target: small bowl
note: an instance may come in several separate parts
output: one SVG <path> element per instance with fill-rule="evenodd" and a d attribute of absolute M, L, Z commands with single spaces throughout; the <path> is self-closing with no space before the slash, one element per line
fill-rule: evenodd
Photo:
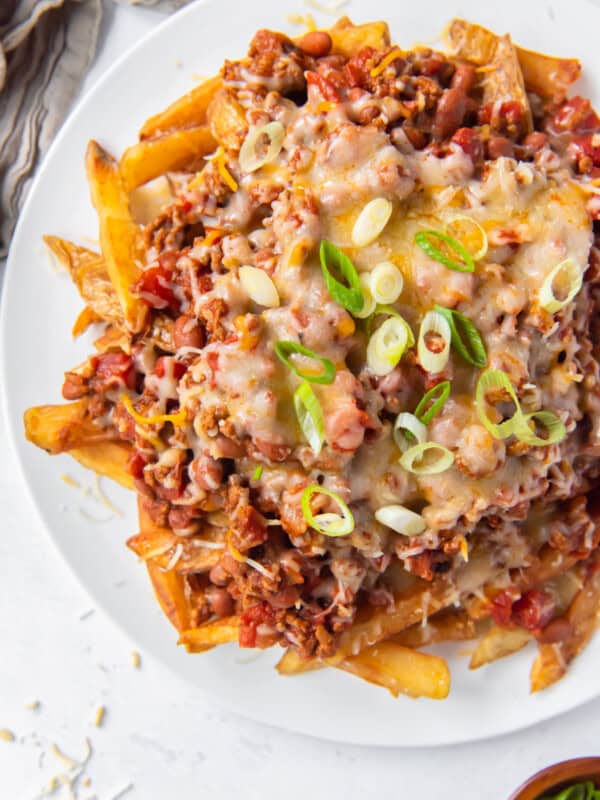
<path fill-rule="evenodd" d="M 537 800 L 545 794 L 558 792 L 571 784 L 588 780 L 593 781 L 600 787 L 600 756 L 596 757 L 587 757 L 568 760 L 552 765 L 537 773 L 524 783 L 510 796 L 509 800 Z"/>

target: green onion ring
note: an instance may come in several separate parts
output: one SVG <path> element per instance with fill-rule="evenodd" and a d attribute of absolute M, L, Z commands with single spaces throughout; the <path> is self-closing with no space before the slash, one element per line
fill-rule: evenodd
<path fill-rule="evenodd" d="M 280 360 L 297 375 L 308 382 L 320 384 L 331 384 L 335 380 L 336 370 L 334 365 L 329 359 L 319 356 L 313 351 L 295 342 L 286 340 L 281 340 L 275 343 L 275 353 Z M 303 373 L 288 357 L 294 354 L 302 355 L 320 362 L 323 367 L 323 373 L 316 375 Z"/>
<path fill-rule="evenodd" d="M 350 258 L 341 250 L 328 241 L 322 240 L 320 247 L 320 259 L 323 275 L 329 292 L 333 299 L 351 313 L 357 313 L 361 311 L 364 303 L 363 294 L 358 273 Z M 331 267 L 336 268 L 347 281 L 350 286 L 345 286 L 332 275 L 330 269 Z"/>
<path fill-rule="evenodd" d="M 323 413 L 319 401 L 309 383 L 305 381 L 294 392 L 293 399 L 295 410 L 299 425 L 304 435 L 316 456 L 320 454 L 324 440 L 325 428 Z"/>
<path fill-rule="evenodd" d="M 419 231 L 415 235 L 414 241 L 429 257 L 450 269 L 456 271 L 470 273 L 474 272 L 475 268 L 475 264 L 472 257 L 462 244 L 452 237 L 440 231 L 433 229 Z M 461 258 L 462 262 L 452 260 L 432 243 L 429 239 L 437 239 L 443 242 Z"/>
<path fill-rule="evenodd" d="M 428 425 L 432 420 L 441 410 L 449 397 L 451 388 L 450 381 L 446 380 L 437 384 L 423 395 L 416 408 L 414 414 L 424 425 Z"/>
<path fill-rule="evenodd" d="M 309 526 L 324 535 L 334 537 L 349 535 L 354 529 L 355 523 L 352 513 L 346 504 L 338 494 L 317 484 L 312 484 L 304 489 L 301 498 L 301 506 L 304 517 Z M 310 502 L 313 494 L 322 494 L 334 500 L 342 511 L 341 515 L 330 513 L 318 514 L 314 517 L 310 506 Z"/>

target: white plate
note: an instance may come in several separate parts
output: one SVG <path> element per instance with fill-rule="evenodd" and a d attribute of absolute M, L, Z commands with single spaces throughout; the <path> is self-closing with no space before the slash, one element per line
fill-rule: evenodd
<path fill-rule="evenodd" d="M 64 472 L 89 485 L 91 477 L 65 456 L 50 458 L 22 439 L 22 412 L 29 405 L 59 401 L 62 372 L 82 360 L 90 350 L 89 340 L 73 343 L 69 331 L 81 303 L 67 278 L 53 271 L 40 239 L 46 231 L 84 242 L 96 238 L 96 223 L 84 178 L 83 155 L 87 141 L 93 136 L 117 154 L 135 139 L 140 122 L 191 87 L 195 76 L 213 74 L 225 58 L 243 54 L 254 31 L 261 27 L 291 29 L 285 14 L 311 10 L 292 0 L 257 0 L 242 4 L 235 0 L 213 0 L 190 6 L 161 25 L 114 66 L 77 107 L 53 145 L 31 191 L 13 242 L 4 289 L 2 324 L 3 342 L 1 381 L 14 442 L 35 506 L 57 547 L 94 599 L 140 646 L 196 686 L 243 715 L 287 729 L 335 740 L 372 745 L 433 745 L 473 740 L 512 731 L 568 710 L 600 693 L 596 667 L 600 659 L 599 635 L 560 684 L 539 696 L 528 695 L 530 651 L 469 674 L 465 658 L 455 653 L 451 659 L 453 683 L 451 697 L 445 702 L 394 700 L 386 692 L 331 669 L 295 678 L 280 678 L 272 669 L 279 652 L 266 653 L 257 658 L 230 645 L 200 656 L 189 656 L 176 646 L 174 633 L 157 608 L 144 569 L 124 546 L 125 537 L 137 530 L 132 496 L 111 486 L 110 497 L 128 513 L 125 519 L 92 523 L 78 511 L 79 505 L 101 520 L 107 511 L 59 480 Z M 600 101 L 600 48 L 596 45 L 600 14 L 584 0 L 557 3 L 511 0 L 487 7 L 479 0 L 461 0 L 452 5 L 442 0 L 423 0 L 411 5 L 392 0 L 353 1 L 342 9 L 358 21 L 382 18 L 389 20 L 395 41 L 403 45 L 431 41 L 452 15 L 461 15 L 504 32 L 509 30 L 519 43 L 555 54 L 576 55 L 583 61 L 586 79 L 581 91 Z"/>

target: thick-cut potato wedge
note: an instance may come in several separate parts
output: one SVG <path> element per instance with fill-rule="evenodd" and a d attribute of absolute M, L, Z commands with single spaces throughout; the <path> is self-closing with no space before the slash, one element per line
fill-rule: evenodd
<path fill-rule="evenodd" d="M 95 423 L 89 412 L 88 399 L 84 398 L 71 403 L 33 407 L 26 410 L 24 414 L 25 433 L 28 440 L 37 446 L 52 454 L 60 453 L 78 448 L 101 444 L 118 438 L 117 432 L 112 428 L 104 428 Z"/>
<path fill-rule="evenodd" d="M 180 633 L 189 628 L 191 623 L 189 606 L 186 595 L 185 576 L 173 571 L 165 572 L 155 563 L 148 561 L 146 565 L 156 598 L 161 608 L 171 623 Z"/>
<path fill-rule="evenodd" d="M 126 149 L 120 161 L 120 168 L 126 190 L 130 191 L 170 171 L 197 166 L 203 157 L 216 149 L 216 142 L 207 125 L 193 128 L 175 131 L 153 139 L 147 139 Z"/>
<path fill-rule="evenodd" d="M 128 489 L 133 490 L 134 486 L 133 478 L 128 469 L 128 462 L 131 448 L 126 442 L 110 441 L 95 445 L 86 445 L 69 450 L 69 455 L 85 467 L 92 470 L 98 474 L 111 479 Z"/>
<path fill-rule="evenodd" d="M 222 85 L 221 78 L 217 76 L 207 80 L 176 100 L 163 111 L 153 116 L 146 121 L 140 130 L 138 137 L 142 140 L 150 138 L 176 130 L 203 125 L 206 121 L 208 107 L 215 93 Z"/>
<path fill-rule="evenodd" d="M 101 319 L 123 327 L 123 312 L 113 285 L 109 277 L 103 256 L 69 241 L 53 236 L 44 236 L 44 241 L 57 259 L 68 271 L 89 311 L 85 317 L 85 309 L 79 317 L 73 330 L 73 336 L 79 335 L 91 322 Z M 95 315 L 96 319 L 92 319 L 91 314 Z"/>
<path fill-rule="evenodd" d="M 532 638 L 532 634 L 521 628 L 505 628 L 493 625 L 481 639 L 471 657 L 469 668 L 474 670 L 499 659 L 517 652 L 528 644 Z"/>
<path fill-rule="evenodd" d="M 239 619 L 235 616 L 231 616 L 207 623 L 199 627 L 183 631 L 178 641 L 178 644 L 183 644 L 188 652 L 196 653 L 205 651 L 217 645 L 237 641 L 238 635 Z"/>
<path fill-rule="evenodd" d="M 489 72 L 483 73 L 483 104 L 500 102 L 515 101 L 520 104 L 524 112 L 527 131 L 531 131 L 533 126 L 530 107 L 516 48 L 509 35 L 499 36 L 483 27 L 455 18 L 448 28 L 446 33 L 454 54 L 458 57 L 489 68 Z"/>
<path fill-rule="evenodd" d="M 230 91 L 223 89 L 216 93 L 208 109 L 208 121 L 212 135 L 219 144 L 226 148 L 239 148 L 248 130 L 248 125 L 243 108 Z"/>
<path fill-rule="evenodd" d="M 449 608 L 429 617 L 426 625 L 419 623 L 392 637 L 391 641 L 407 647 L 416 648 L 443 641 L 466 641 L 477 638 L 481 626 L 468 616 L 465 611 Z"/>
<path fill-rule="evenodd" d="M 377 50 L 381 50 L 390 45 L 390 35 L 387 23 L 383 21 L 354 25 L 349 18 L 346 16 L 339 19 L 334 26 L 328 29 L 332 42 L 332 53 L 342 55 L 349 59 L 364 47 L 371 47 Z"/>
<path fill-rule="evenodd" d="M 340 663 L 338 667 L 363 679 L 387 688 L 395 698 L 401 693 L 413 697 L 428 697 L 432 699 L 443 699 L 448 696 L 450 688 L 450 674 L 446 661 L 442 658 L 407 648 L 387 640 L 369 648 L 358 655 L 346 659 Z"/>
<path fill-rule="evenodd" d="M 566 98 L 569 87 L 579 78 L 581 71 L 581 64 L 577 59 L 569 58 L 559 58 L 517 47 L 517 55 L 527 90 L 536 94 L 543 99 L 548 99 L 559 102 Z"/>
<path fill-rule="evenodd" d="M 555 644 L 540 644 L 538 655 L 533 663 L 530 678 L 531 693 L 543 690 L 563 677 L 570 663 L 588 644 L 598 625 L 600 609 L 600 566 L 595 564 L 583 587 L 576 595 L 565 616 L 566 620 L 571 626 L 571 634 L 565 639 Z"/>
<path fill-rule="evenodd" d="M 135 260 L 139 232 L 130 215 L 127 195 L 117 163 L 98 143 L 92 140 L 89 144 L 86 155 L 86 168 L 92 201 L 99 218 L 101 248 L 105 260 L 107 272 L 121 306 L 125 322 L 128 328 L 135 332 L 142 330 L 148 313 L 148 308 L 141 300 L 132 294 L 131 288 L 139 276 L 139 270 Z"/>

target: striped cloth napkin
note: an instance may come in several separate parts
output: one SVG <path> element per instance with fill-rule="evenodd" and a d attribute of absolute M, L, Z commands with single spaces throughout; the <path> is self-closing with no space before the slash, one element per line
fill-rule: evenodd
<path fill-rule="evenodd" d="M 103 0 L 0 0 L 0 259 L 6 254 L 14 227 L 35 170 L 55 135 L 77 94 L 83 78 L 95 55 L 102 14 Z M 139 5 L 160 5 L 172 9 L 184 4 L 186 0 L 136 0 Z"/>

